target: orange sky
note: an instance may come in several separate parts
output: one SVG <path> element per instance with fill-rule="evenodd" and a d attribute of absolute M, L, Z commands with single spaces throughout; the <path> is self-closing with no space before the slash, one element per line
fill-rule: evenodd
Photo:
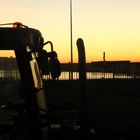
<path fill-rule="evenodd" d="M 77 49 L 76 42 L 79 37 L 84 39 L 86 54 L 86 58 L 87 62 L 102 60 L 103 58 L 103 52 L 106 52 L 106 60 L 123 60 L 140 61 L 140 0 L 73 0 L 73 52 L 74 62 L 77 62 Z M 22 23 L 31 27 L 39 29 L 42 33 L 46 41 L 50 40 L 54 43 L 54 48 L 57 52 L 59 58 L 61 62 L 70 62 L 70 29 L 69 4 L 69 0 L 1 0 L 0 9 L 0 23 L 5 23 L 18 21 Z"/>

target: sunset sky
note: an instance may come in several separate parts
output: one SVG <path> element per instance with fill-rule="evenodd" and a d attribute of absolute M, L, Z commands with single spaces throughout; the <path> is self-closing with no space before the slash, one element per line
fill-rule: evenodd
<path fill-rule="evenodd" d="M 73 48 L 74 62 L 77 62 L 77 51 L 76 40 L 83 37 L 85 46 L 86 54 L 86 58 L 87 62 L 96 61 L 103 61 L 103 52 L 107 53 L 106 54 L 106 60 L 123 60 L 140 61 L 140 0 L 73 0 Z M 56 50 L 59 58 L 61 62 L 70 62 L 70 5 L 69 7 L 70 0 L 0 0 L 0 24 L 5 23 L 17 22 L 18 21 L 30 27 L 35 28 L 40 30 L 46 42 L 49 40 L 53 42 L 54 46 L 54 50 Z M 49 50 L 49 47 L 45 49 Z"/>

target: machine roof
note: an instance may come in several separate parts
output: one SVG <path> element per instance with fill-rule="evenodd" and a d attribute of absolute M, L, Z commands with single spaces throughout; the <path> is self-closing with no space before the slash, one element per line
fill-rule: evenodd
<path fill-rule="evenodd" d="M 39 49 L 40 45 L 40 44 L 42 40 L 43 39 L 41 34 L 40 31 L 32 28 L 15 28 L 3 27 L 1 28 L 0 29 L 0 50 L 15 50 L 17 46 L 18 47 L 22 46 L 27 46 L 27 45 L 31 47 L 32 51 L 33 50 Z"/>

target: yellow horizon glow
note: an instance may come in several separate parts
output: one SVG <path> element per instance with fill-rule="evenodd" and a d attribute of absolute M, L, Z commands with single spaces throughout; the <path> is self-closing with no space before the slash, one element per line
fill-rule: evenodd
<path fill-rule="evenodd" d="M 130 60 L 131 62 L 135 62 L 140 61 L 140 7 L 139 9 L 140 1 L 138 0 L 119 0 L 115 1 L 111 0 L 73 0 L 73 50 L 74 62 L 78 62 L 78 54 L 77 49 L 76 42 L 78 38 L 83 38 L 85 46 L 86 54 L 86 62 L 99 61 L 103 61 L 103 52 L 106 52 L 106 61 L 121 60 Z M 18 21 L 30 27 L 40 30 L 46 42 L 49 40 L 53 42 L 54 46 L 54 50 L 58 53 L 58 57 L 62 63 L 66 63 L 70 62 L 70 29 L 69 4 L 69 0 L 60 0 L 62 1 L 54 0 L 17 0 L 12 1 L 6 0 L 1 0 L 0 11 L 1 15 L 0 19 L 0 23 L 14 22 Z M 44 48 L 49 50 L 49 47 Z"/>

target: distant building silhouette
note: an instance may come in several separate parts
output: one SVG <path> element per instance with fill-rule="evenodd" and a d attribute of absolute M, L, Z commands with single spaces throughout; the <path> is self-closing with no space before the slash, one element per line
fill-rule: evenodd
<path fill-rule="evenodd" d="M 124 74 L 130 76 L 134 78 L 140 78 L 140 62 L 131 62 L 128 60 L 123 60 L 121 61 L 95 61 L 90 63 L 86 63 L 86 71 L 89 72 L 94 72 L 109 73 L 113 73 L 115 75 Z M 5 57 L 0 57 L 0 78 L 10 78 L 19 79 L 20 76 L 19 73 L 16 61 L 16 58 L 10 57 L 11 58 Z M 61 68 L 62 72 L 70 72 L 70 63 L 61 63 Z M 73 72 L 78 72 L 78 63 L 73 63 Z"/>

